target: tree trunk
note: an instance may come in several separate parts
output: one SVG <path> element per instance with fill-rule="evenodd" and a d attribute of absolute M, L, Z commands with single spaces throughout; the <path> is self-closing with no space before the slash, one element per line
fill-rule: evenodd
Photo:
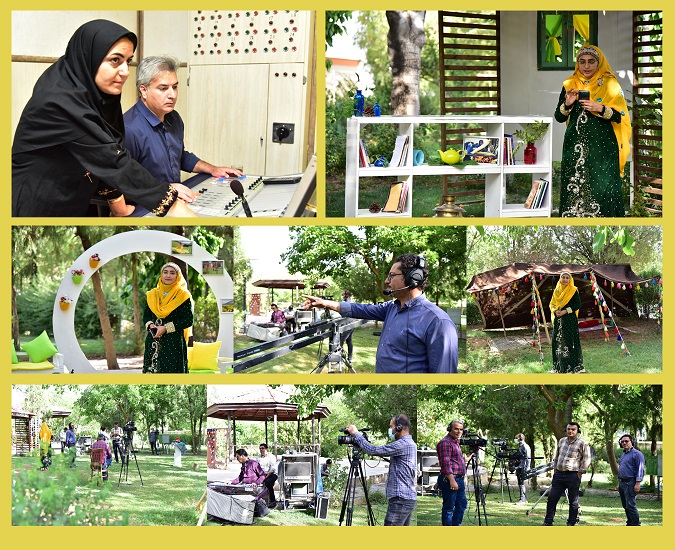
<path fill-rule="evenodd" d="M 101 282 L 100 270 L 96 270 L 93 274 L 91 279 L 92 281 L 103 338 L 108 370 L 119 370 L 114 344 L 114 339 Z M 92 247 L 91 240 L 82 226 L 77 226 L 76 233 L 81 241 L 85 251 Z"/>
<path fill-rule="evenodd" d="M 426 41 L 424 27 L 425 11 L 408 11 L 387 11 L 386 15 L 390 29 L 388 35 L 388 48 L 392 71 L 392 85 L 390 109 L 392 115 L 420 115 L 420 100 L 419 85 L 421 66 L 421 50 Z"/>
<path fill-rule="evenodd" d="M 138 276 L 137 269 L 138 271 L 138 258 L 136 253 L 131 253 L 132 267 L 132 291 L 133 309 L 134 331 L 135 344 L 134 345 L 134 354 L 140 354 L 141 352 L 144 332 L 141 332 L 141 321 L 139 301 Z"/>
<path fill-rule="evenodd" d="M 17 292 L 16 287 L 12 284 L 12 294 L 11 298 L 12 302 L 11 306 L 12 308 L 12 337 L 14 340 L 14 347 L 17 352 L 20 348 L 20 334 L 18 313 L 16 300 L 16 296 Z"/>

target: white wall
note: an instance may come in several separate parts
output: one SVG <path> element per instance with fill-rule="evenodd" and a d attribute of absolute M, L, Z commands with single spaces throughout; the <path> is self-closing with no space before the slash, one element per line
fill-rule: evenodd
<path fill-rule="evenodd" d="M 537 12 L 501 11 L 501 75 L 502 115 L 533 115 L 552 116 L 562 87 L 562 82 L 573 73 L 569 70 L 561 71 L 537 71 Z M 619 12 L 599 11 L 598 16 L 598 45 L 603 51 L 623 88 L 627 99 L 632 98 L 632 12 Z M 553 146 L 553 160 L 561 160 L 561 155 L 565 124 L 554 123 Z"/>

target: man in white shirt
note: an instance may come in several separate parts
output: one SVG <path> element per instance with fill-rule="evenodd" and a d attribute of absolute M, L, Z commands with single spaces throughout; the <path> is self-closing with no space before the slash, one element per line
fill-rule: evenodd
<path fill-rule="evenodd" d="M 276 457 L 268 452 L 268 447 L 266 443 L 262 443 L 259 445 L 260 455 L 257 460 L 265 474 L 265 478 L 263 483 L 268 490 L 270 495 L 269 508 L 275 508 L 277 504 L 274 489 L 274 485 L 278 478 L 277 474 Z"/>

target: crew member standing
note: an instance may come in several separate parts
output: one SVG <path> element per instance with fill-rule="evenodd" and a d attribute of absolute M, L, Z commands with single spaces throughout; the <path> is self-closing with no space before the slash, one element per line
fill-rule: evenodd
<path fill-rule="evenodd" d="M 118 422 L 114 422 L 114 426 L 110 433 L 111 437 L 114 454 L 116 463 L 119 462 L 118 457 L 118 451 L 120 456 L 122 456 L 122 451 L 121 444 L 123 433 L 123 429 L 120 427 Z"/>
<path fill-rule="evenodd" d="M 530 468 L 531 452 L 530 446 L 526 443 L 524 434 L 520 433 L 515 436 L 515 441 L 518 445 L 518 452 L 520 456 L 520 461 L 516 469 L 516 474 L 519 487 L 520 496 L 519 500 L 515 503 L 516 505 L 523 504 L 528 502 L 524 476 L 524 472 Z"/>
<path fill-rule="evenodd" d="M 391 456 L 387 479 L 386 494 L 388 501 L 388 506 L 384 521 L 384 526 L 405 526 L 410 525 L 410 521 L 417 502 L 416 481 L 417 447 L 410 433 L 410 421 L 408 416 L 404 414 L 399 414 L 391 418 L 389 430 L 389 436 L 393 441 L 383 446 L 372 445 L 357 429 L 355 425 L 349 425 L 346 429 L 350 435 L 354 436 L 357 444 L 364 452 L 372 456 Z"/>
<path fill-rule="evenodd" d="M 543 525 L 548 526 L 553 525 L 553 520 L 558 502 L 566 490 L 569 503 L 569 512 L 567 522 L 567 526 L 574 526 L 578 522 L 579 500 L 579 492 L 582 475 L 587 471 L 591 461 L 591 453 L 589 445 L 579 437 L 581 431 L 578 422 L 569 422 L 566 427 L 567 437 L 559 440 L 554 461 L 555 469 L 548 498 L 546 514 Z"/>
<path fill-rule="evenodd" d="M 629 434 L 624 434 L 619 438 L 619 443 L 623 450 L 623 454 L 620 458 L 618 474 L 619 482 L 619 492 L 622 504 L 626 514 L 627 519 L 626 526 L 641 526 L 638 510 L 636 504 L 636 499 L 637 495 L 640 491 L 640 486 L 644 476 L 644 469 L 645 463 L 643 453 L 633 446 L 633 437 Z"/>
<path fill-rule="evenodd" d="M 443 499 L 442 512 L 442 526 L 461 526 L 464 514 L 468 504 L 465 491 L 464 479 L 466 468 L 459 441 L 463 433 L 464 423 L 458 420 L 453 420 L 447 428 L 448 434 L 438 442 L 436 450 L 441 470 L 438 480 L 438 484 Z"/>

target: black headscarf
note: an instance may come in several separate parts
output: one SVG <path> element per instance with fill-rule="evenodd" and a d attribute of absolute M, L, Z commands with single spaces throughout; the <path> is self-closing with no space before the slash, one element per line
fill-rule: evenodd
<path fill-rule="evenodd" d="M 13 154 L 29 152 L 75 141 L 84 136 L 89 136 L 109 144 L 111 136 L 122 145 L 124 128 L 121 106 L 121 95 L 111 95 L 101 92 L 96 85 L 95 76 L 101 64 L 111 47 L 122 38 L 128 38 L 137 47 L 137 36 L 118 24 L 107 20 L 94 20 L 84 24 L 75 31 L 68 44 L 65 55 L 46 70 L 36 83 L 32 96 L 25 108 L 18 125 L 13 145 Z"/>

